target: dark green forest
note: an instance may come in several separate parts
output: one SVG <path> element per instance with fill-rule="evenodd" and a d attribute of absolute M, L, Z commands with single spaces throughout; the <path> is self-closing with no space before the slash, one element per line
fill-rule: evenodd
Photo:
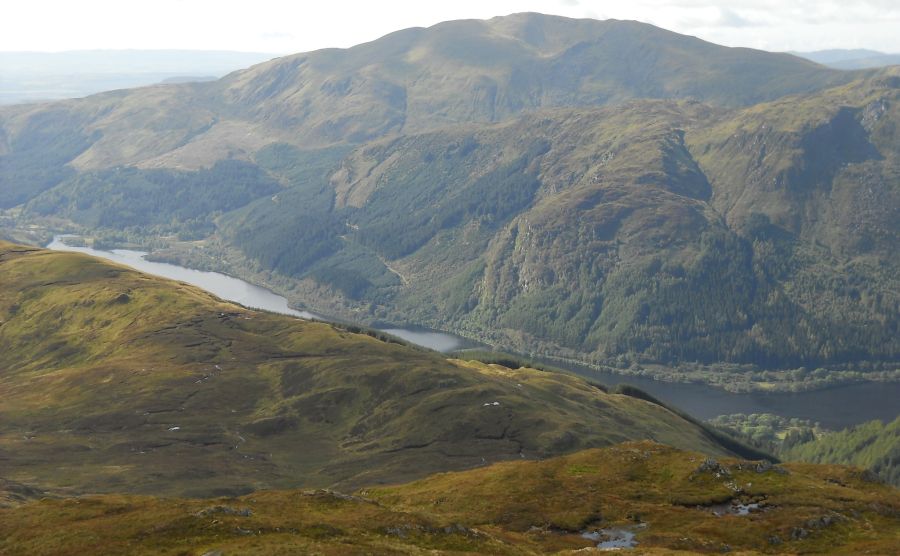
<path fill-rule="evenodd" d="M 199 239 L 214 232 L 213 218 L 217 215 L 240 207 L 259 197 L 274 194 L 281 190 L 281 186 L 254 165 L 235 160 L 222 160 L 209 169 L 192 172 L 183 172 L 168 170 L 147 170 L 127 167 L 86 173 L 74 176 L 28 204 L 27 209 L 37 215 L 65 216 L 80 224 L 93 228 L 126 229 L 130 228 L 178 231 L 184 239 Z"/>
<path fill-rule="evenodd" d="M 2 179 L 0 190 L 0 209 L 13 207 L 28 201 L 43 192 L 74 176 L 77 172 L 67 164 L 87 149 L 98 136 L 98 133 L 88 135 L 78 129 L 80 123 L 77 118 L 60 111 L 52 111 L 40 114 L 29 120 L 28 124 L 10 143 L 9 153 L 0 155 L 0 175 Z"/>

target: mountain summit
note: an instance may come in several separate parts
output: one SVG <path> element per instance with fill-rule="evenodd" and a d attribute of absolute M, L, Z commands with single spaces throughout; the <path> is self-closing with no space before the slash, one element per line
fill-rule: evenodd
<path fill-rule="evenodd" d="M 71 164 L 82 169 L 107 167 L 120 164 L 179 168 L 208 166 L 220 158 L 247 158 L 267 144 L 279 140 L 305 147 L 318 147 L 341 143 L 358 143 L 379 137 L 430 130 L 450 124 L 496 122 L 540 107 L 605 105 L 635 98 L 690 98 L 724 106 L 744 106 L 789 94 L 807 92 L 850 81 L 852 74 L 831 70 L 797 57 L 742 48 L 726 48 L 639 22 L 582 20 L 526 13 L 486 20 L 451 21 L 428 28 L 407 29 L 349 49 L 327 49 L 279 58 L 229 75 L 214 83 L 151 87 L 121 91 L 40 107 L 13 107 L 0 111 L 8 147 L 13 147 L 30 123 L 50 118 L 61 132 L 77 135 L 87 144 L 72 154 Z"/>

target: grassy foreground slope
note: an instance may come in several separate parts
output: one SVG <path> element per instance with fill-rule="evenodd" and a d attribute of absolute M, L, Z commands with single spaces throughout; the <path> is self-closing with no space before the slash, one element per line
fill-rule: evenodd
<path fill-rule="evenodd" d="M 501 460 L 544 457 L 627 440 L 649 438 L 676 446 L 722 455 L 726 451 L 701 428 L 657 405 L 623 395 L 612 395 L 573 376 L 444 359 L 439 354 L 340 330 L 333 326 L 250 310 L 224 302 L 196 288 L 143 274 L 90 257 L 0 243 L 0 459 L 7 480 L 81 492 L 138 492 L 188 495 L 233 494 L 264 488 L 366 484 L 413 479 L 437 471 L 467 468 Z"/>
<path fill-rule="evenodd" d="M 365 489 L 351 496 L 324 490 L 258 492 L 239 498 L 192 500 L 113 495 L 43 500 L 0 511 L 0 552 L 43 554 L 265 554 L 298 553 L 345 554 L 530 554 L 569 553 L 597 545 L 582 533 L 620 528 L 634 532 L 640 554 L 735 553 L 796 553 L 891 554 L 900 542 L 900 494 L 896 489 L 867 480 L 865 474 L 851 468 L 792 464 L 782 468 L 729 459 L 710 461 L 701 454 L 681 451 L 650 442 L 638 442 L 591 450 L 538 462 L 507 462 L 476 470 L 442 474 L 405 485 Z M 738 503 L 759 505 L 747 515 L 729 514 L 726 509 Z"/>

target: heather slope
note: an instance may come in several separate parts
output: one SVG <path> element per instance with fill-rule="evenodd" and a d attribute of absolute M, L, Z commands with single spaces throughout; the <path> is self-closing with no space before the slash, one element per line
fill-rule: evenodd
<path fill-rule="evenodd" d="M 500 460 L 541 457 L 632 439 L 647 438 L 713 453 L 727 452 L 705 430 L 660 406 L 627 396 L 610 394 L 575 377 L 529 369 L 517 369 L 444 359 L 438 354 L 340 330 L 333 326 L 253 311 L 221 301 L 193 287 L 145 275 L 83 255 L 19 247 L 4 243 L 0 252 L 0 347 L 4 355 L 0 373 L 0 452 L 6 479 L 76 492 L 145 492 L 187 495 L 239 493 L 261 488 L 366 484 L 412 479 L 435 471 L 466 468 Z"/>
<path fill-rule="evenodd" d="M 624 529 L 635 534 L 636 552 L 643 554 L 716 553 L 734 551 L 744 554 L 781 553 L 888 554 L 896 547 L 900 531 L 898 490 L 868 480 L 863 472 L 838 466 L 788 465 L 781 467 L 731 459 L 707 460 L 701 455 L 642 441 L 535 462 L 508 462 L 466 472 L 439 474 L 405 485 L 364 489 L 352 496 L 329 491 L 265 491 L 238 498 L 192 500 L 110 495 L 39 501 L 0 511 L 0 550 L 7 552 L 74 554 L 101 551 L 107 554 L 213 553 L 269 554 L 287 552 L 342 554 L 569 554 L 596 546 L 602 534 Z M 753 510 L 739 516 L 738 504 L 753 505 Z M 597 541 L 581 534 L 599 532 Z"/>

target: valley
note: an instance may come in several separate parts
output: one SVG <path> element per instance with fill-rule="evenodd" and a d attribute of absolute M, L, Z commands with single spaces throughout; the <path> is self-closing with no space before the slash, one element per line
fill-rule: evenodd
<path fill-rule="evenodd" d="M 46 248 L 53 250 L 76 252 L 92 255 L 134 268 L 139 271 L 170 279 L 184 282 L 201 288 L 225 300 L 238 303 L 246 307 L 313 320 L 324 321 L 334 320 L 306 311 L 297 311 L 289 307 L 286 299 L 258 286 L 233 277 L 213 272 L 198 271 L 172 264 L 146 260 L 146 254 L 138 251 L 118 249 L 114 251 L 103 251 L 85 247 L 70 246 L 65 243 L 65 238 L 56 237 Z M 415 329 L 389 328 L 383 331 L 415 344 L 442 352 L 447 352 L 462 348 L 466 343 L 465 339 L 440 332 Z"/>
<path fill-rule="evenodd" d="M 376 333 L 359 334 L 335 325 L 257 311 L 228 303 L 188 284 L 158 278 L 79 253 L 59 252 L 0 243 L 0 429 L 0 459 L 5 479 L 73 493 L 123 492 L 197 496 L 240 494 L 264 488 L 343 487 L 407 480 L 439 471 L 468 468 L 511 459 L 538 458 L 633 439 L 653 438 L 668 444 L 725 456 L 743 448 L 662 406 L 565 374 L 454 359 Z"/>
<path fill-rule="evenodd" d="M 490 20 L 456 22 L 396 33 L 357 47 L 278 58 L 213 82 L 169 85 L 107 93 L 61 103 L 0 108 L 3 227 L 10 238 L 29 241 L 28 227 L 97 237 L 100 246 L 140 246 L 158 260 L 229 274 L 264 285 L 309 311 L 368 326 L 393 323 L 446 331 L 498 349 L 638 376 L 708 384 L 731 390 L 808 390 L 863 381 L 899 381 L 900 352 L 895 248 L 898 242 L 897 70 L 893 67 L 850 71 L 830 69 L 790 55 L 722 47 L 634 22 L 571 20 L 528 13 Z M 619 56 L 635 56 L 632 66 L 622 68 Z M 472 50 L 455 47 L 460 32 Z M 473 52 L 496 52 L 491 62 Z"/>
<path fill-rule="evenodd" d="M 235 29 L 214 26 L 227 4 L 205 11 L 203 26 L 182 17 L 153 41 L 189 22 L 193 38 L 224 32 L 223 50 L 90 51 L 72 54 L 20 53 L 4 59 L 30 64 L 82 58 L 81 76 L 95 63 L 138 71 L 140 62 L 169 65 L 175 80 L 61 100 L 0 106 L 0 555 L 160 554 L 210 556 L 241 554 L 579 554 L 618 549 L 638 554 L 894 554 L 900 546 L 900 163 L 900 68 L 874 50 L 826 50 L 799 55 L 717 44 L 646 23 L 524 13 L 406 28 L 345 48 L 325 48 L 278 57 L 233 50 L 269 17 L 292 32 L 261 33 L 258 44 L 290 44 L 323 6 L 266 8 L 242 10 Z M 750 11 L 703 7 L 731 32 L 763 30 Z M 222 68 L 218 78 L 193 79 L 170 61 Z M 55 90 L 90 91 L 94 83 L 67 76 Z"/>
<path fill-rule="evenodd" d="M 704 420 L 735 413 L 771 413 L 818 422 L 830 428 L 838 429 L 876 419 L 888 422 L 897 416 L 898 409 L 896 400 L 900 398 L 900 382 L 875 383 L 869 382 L 853 383 L 796 393 L 785 393 L 760 391 L 739 393 L 695 383 L 661 381 L 646 377 L 609 372 L 547 359 L 546 364 L 571 372 L 609 387 L 624 383 L 636 386 L 661 400 L 685 411 L 696 418 Z M 142 259 L 140 252 L 124 250 L 111 252 L 82 247 L 68 247 L 62 238 L 54 238 L 47 248 L 55 250 L 81 252 L 123 264 L 141 271 L 189 283 L 220 297 L 246 306 L 308 319 L 331 320 L 320 315 L 288 308 L 286 300 L 268 291 L 238 279 L 212 273 L 195 271 L 169 263 L 156 263 Z M 381 328 L 385 332 L 415 344 L 442 352 L 464 351 L 471 342 L 463 338 L 440 332 L 400 328 Z"/>

